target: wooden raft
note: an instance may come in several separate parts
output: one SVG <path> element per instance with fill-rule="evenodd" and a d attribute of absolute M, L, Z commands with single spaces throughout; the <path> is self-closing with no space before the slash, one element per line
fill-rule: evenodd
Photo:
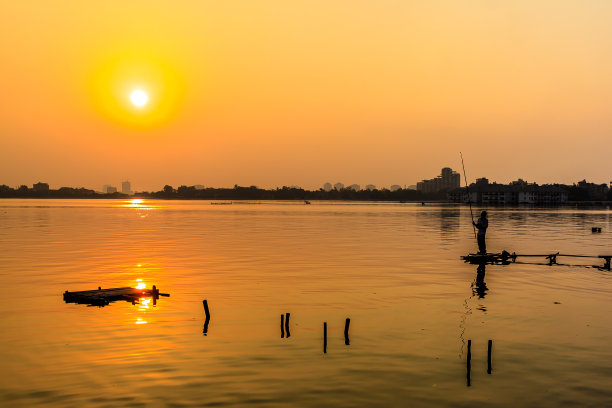
<path fill-rule="evenodd" d="M 100 286 L 97 290 L 81 291 L 77 291 L 73 292 L 65 291 L 63 295 L 65 303 L 72 303 L 85 304 L 102 307 L 107 305 L 111 302 L 123 300 L 134 303 L 139 299 L 143 297 L 152 297 L 155 302 L 161 296 L 169 297 L 169 294 L 161 293 L 154 285 L 151 289 L 145 288 L 141 289 L 130 287 L 113 288 L 103 289 Z"/>
<path fill-rule="evenodd" d="M 576 266 L 590 266 L 609 271 L 611 271 L 612 255 L 600 255 L 596 256 L 588 255 L 560 254 L 559 252 L 550 254 L 517 254 L 513 252 L 512 254 L 504 250 L 500 253 L 470 254 L 461 257 L 466 263 L 477 264 L 501 264 L 506 265 L 512 262 L 516 262 L 517 257 L 541 257 L 546 259 L 547 265 L 558 265 L 557 260 L 558 257 L 591 258 L 601 259 L 605 262 L 603 266 L 593 265 L 573 265 Z"/>
<path fill-rule="evenodd" d="M 506 250 L 501 253 L 474 254 L 470 254 L 460 257 L 467 263 L 478 264 L 482 263 L 501 264 L 507 264 L 516 260 L 517 255 L 508 253 Z"/>

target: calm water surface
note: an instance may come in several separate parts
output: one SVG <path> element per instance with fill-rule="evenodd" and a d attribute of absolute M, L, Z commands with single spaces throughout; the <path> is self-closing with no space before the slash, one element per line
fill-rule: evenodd
<path fill-rule="evenodd" d="M 484 278 L 477 279 L 477 267 L 460 261 L 459 256 L 476 251 L 468 208 L 438 205 L 315 202 L 311 205 L 285 202 L 214 204 L 208 202 L 77 200 L 0 200 L 0 352 L 1 370 L 0 405 L 9 407 L 50 406 L 68 407 L 297 406 L 413 406 L 417 407 L 530 406 L 537 407 L 612 406 L 612 272 L 582 266 L 513 264 L 487 266 Z M 526 253 L 612 254 L 611 210 L 499 208 L 490 210 L 489 250 Z M 63 303 L 62 292 L 137 285 L 137 278 L 172 295 L 153 304 L 146 299 L 136 304 L 116 302 L 102 308 Z M 281 338 L 280 314 L 290 312 L 290 338 Z M 212 316 L 206 337 L 203 333 L 203 298 L 208 300 Z M 471 385 L 466 384 L 467 340 L 472 342 Z M 560 263 L 603 264 L 600 260 L 559 258 Z M 491 375 L 487 373 L 487 340 L 493 340 Z M 350 318 L 350 345 L 344 345 L 344 319 Z M 327 354 L 323 353 L 323 321 L 328 323 Z M 602 226 L 602 234 L 591 234 L 591 226 Z"/>

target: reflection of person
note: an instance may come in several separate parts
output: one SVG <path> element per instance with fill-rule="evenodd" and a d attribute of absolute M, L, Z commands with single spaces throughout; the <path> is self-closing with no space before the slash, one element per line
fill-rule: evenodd
<path fill-rule="evenodd" d="M 485 237 L 488 226 L 487 212 L 482 210 L 480 218 L 473 224 L 477 229 L 478 227 L 477 240 L 480 254 L 486 254 L 486 246 Z"/>
<path fill-rule="evenodd" d="M 473 294 L 478 296 L 478 298 L 483 299 L 486 295 L 488 289 L 484 280 L 486 271 L 486 263 L 482 262 L 477 268 L 477 275 L 475 284 L 475 288 L 473 290 Z"/>

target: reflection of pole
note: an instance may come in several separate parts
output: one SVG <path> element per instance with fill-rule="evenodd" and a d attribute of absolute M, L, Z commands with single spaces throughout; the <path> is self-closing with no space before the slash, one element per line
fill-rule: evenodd
<path fill-rule="evenodd" d="M 327 324 L 325 321 L 323 324 L 323 349 L 324 353 L 326 353 L 327 345 Z"/>
<path fill-rule="evenodd" d="M 491 358 L 492 346 L 492 340 L 488 340 L 488 359 L 487 357 L 488 364 L 487 373 L 490 374 L 491 374 L 492 370 Z"/>
<path fill-rule="evenodd" d="M 468 388 L 471 384 L 470 382 L 471 364 L 471 340 L 468 340 L 467 351 L 467 359 L 466 363 L 467 369 L 467 384 Z"/>
<path fill-rule="evenodd" d="M 207 301 L 205 298 L 203 301 L 203 305 L 205 313 L 206 316 L 203 330 L 203 334 L 206 335 L 207 335 L 208 327 L 210 320 L 210 314 Z"/>
<path fill-rule="evenodd" d="M 345 325 L 344 333 L 345 341 L 345 345 L 350 345 L 349 334 L 350 318 L 346 318 Z"/>
<path fill-rule="evenodd" d="M 466 186 L 466 190 L 468 195 L 468 200 L 470 211 L 472 222 L 473 230 L 475 238 L 476 240 L 476 233 L 475 228 L 473 222 L 474 222 L 474 218 L 471 203 L 471 196 L 469 192 L 469 185 L 467 180 L 462 153 L 460 152 L 465 182 Z"/>

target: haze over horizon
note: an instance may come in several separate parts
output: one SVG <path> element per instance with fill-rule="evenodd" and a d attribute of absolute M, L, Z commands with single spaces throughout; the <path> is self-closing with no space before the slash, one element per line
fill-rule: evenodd
<path fill-rule="evenodd" d="M 463 152 L 469 182 L 483 176 L 503 184 L 519 178 L 540 183 L 573 183 L 583 179 L 601 184 L 612 181 L 611 139 L 612 129 L 612 2 L 524 1 L 505 2 L 469 1 L 298 1 L 226 2 L 110 1 L 93 3 L 69 0 L 62 2 L 0 2 L 0 88 L 4 92 L 0 102 L 0 184 L 15 186 L 43 181 L 55 188 L 63 186 L 95 188 L 129 179 L 136 190 L 157 190 L 166 184 L 223 187 L 256 185 L 265 188 L 294 185 L 317 190 L 324 182 L 382 186 L 411 184 L 437 176 L 443 166 L 461 171 L 459 151 Z"/>

